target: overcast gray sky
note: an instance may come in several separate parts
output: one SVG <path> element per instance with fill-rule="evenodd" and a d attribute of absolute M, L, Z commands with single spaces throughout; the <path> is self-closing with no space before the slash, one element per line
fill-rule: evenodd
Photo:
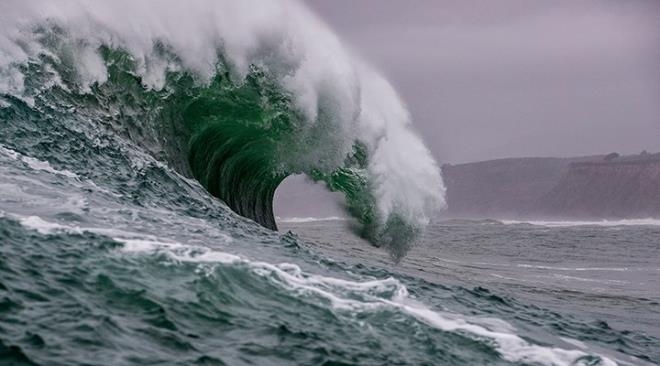
<path fill-rule="evenodd" d="M 408 106 L 416 127 L 440 164 L 520 156 L 571 156 L 607 153 L 614 151 L 623 153 L 660 152 L 660 0 L 305 0 L 336 31 L 347 45 L 383 72 L 399 92 Z M 342 199 L 325 192 L 322 187 L 304 184 L 302 177 L 291 177 L 278 189 L 275 208 L 279 216 L 343 216 L 337 204 Z M 309 197 L 313 197 L 318 204 L 309 206 Z"/>
<path fill-rule="evenodd" d="M 368 60 L 385 74 L 402 96 L 409 108 L 415 124 L 439 162 L 461 162 L 513 156 L 566 156 L 612 152 L 637 153 L 643 150 L 660 151 L 660 1 L 610 0 L 350 0 L 307 0 L 308 4 L 339 34 L 348 46 Z"/>

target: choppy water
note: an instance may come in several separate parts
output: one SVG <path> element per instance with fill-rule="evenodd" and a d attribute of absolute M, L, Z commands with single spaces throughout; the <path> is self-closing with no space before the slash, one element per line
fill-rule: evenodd
<path fill-rule="evenodd" d="M 431 154 L 410 128 L 409 114 L 388 82 L 342 47 L 340 42 L 301 2 L 293 1 L 92 1 L 5 0 L 0 8 L 0 365 L 644 365 L 660 363 L 658 225 L 648 225 L 549 227 L 491 221 L 444 221 L 423 229 L 444 201 L 442 179 Z M 301 172 L 346 195 L 347 212 L 358 221 L 284 222 L 279 234 L 233 213 L 230 208 L 273 228 L 272 197 L 282 178 Z M 352 235 L 357 231 L 380 249 Z"/>
<path fill-rule="evenodd" d="M 434 223 L 416 248 L 394 271 L 430 282 L 490 293 L 501 301 L 504 313 L 520 306 L 530 309 L 536 307 L 548 316 L 547 322 L 540 321 L 539 325 L 559 331 L 560 336 L 583 340 L 593 340 L 607 348 L 624 349 L 612 344 L 632 344 L 610 334 L 607 338 L 600 332 L 618 330 L 636 340 L 647 339 L 647 345 L 656 363 L 660 332 L 660 227 L 654 220 L 610 222 L 514 222 L 455 220 Z M 328 220 L 319 221 L 295 220 L 284 222 L 284 226 L 318 244 L 318 249 L 347 260 L 388 266 L 388 257 L 382 253 L 368 250 L 358 238 L 346 236 L 346 221 Z M 514 311 L 507 315 L 492 309 L 482 309 L 515 322 L 527 316 Z M 582 320 L 573 324 L 551 321 L 558 314 Z M 587 321 L 588 325 L 579 332 L 580 323 Z M 532 318 L 538 316 L 543 320 L 542 314 L 529 314 Z"/>
<path fill-rule="evenodd" d="M 121 179 L 94 179 L 85 165 L 53 163 L 5 148 L 0 149 L 0 210 L 0 363 L 53 365 L 222 364 L 428 365 L 523 364 L 652 364 L 660 361 L 659 291 L 658 226 L 548 228 L 530 225 L 506 225 L 495 222 L 444 221 L 431 227 L 423 240 L 397 267 L 386 253 L 351 235 L 346 220 L 281 224 L 297 234 L 275 234 L 235 215 L 198 185 L 144 155 L 126 158 Z"/>

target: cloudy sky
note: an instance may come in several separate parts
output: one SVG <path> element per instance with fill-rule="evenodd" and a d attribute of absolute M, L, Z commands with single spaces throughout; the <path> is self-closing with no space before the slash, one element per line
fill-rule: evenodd
<path fill-rule="evenodd" d="M 305 0 L 338 33 L 348 46 L 368 60 L 385 74 L 401 94 L 413 116 L 415 124 L 439 162 L 462 162 L 513 156 L 568 156 L 612 152 L 637 153 L 643 150 L 660 151 L 660 1 L 614 0 L 418 0 L 414 1 L 390 0 Z"/>
<path fill-rule="evenodd" d="M 660 0 L 305 0 L 340 36 L 349 48 L 368 60 L 385 74 L 402 96 L 413 116 L 415 125 L 440 164 L 465 162 L 515 156 L 571 156 L 619 152 L 623 153 L 660 152 Z M 302 177 L 290 177 L 277 191 L 275 209 L 280 216 L 341 216 L 340 196 L 327 193 L 322 187 L 304 183 Z M 308 205 L 310 196 L 322 204 Z"/>

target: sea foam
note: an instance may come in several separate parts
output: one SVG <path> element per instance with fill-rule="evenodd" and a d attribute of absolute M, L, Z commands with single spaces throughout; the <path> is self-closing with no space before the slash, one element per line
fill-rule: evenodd
<path fill-rule="evenodd" d="M 199 84 L 209 83 L 217 72 L 217 65 L 222 62 L 230 66 L 231 77 L 238 85 L 244 80 L 252 65 L 256 65 L 274 77 L 283 89 L 292 95 L 297 111 L 306 117 L 304 129 L 313 130 L 317 124 L 324 123 L 330 133 L 314 137 L 314 149 L 286 157 L 289 171 L 305 171 L 313 167 L 328 171 L 341 166 L 357 139 L 366 145 L 370 154 L 367 172 L 381 225 L 393 215 L 414 227 L 424 227 L 445 204 L 444 196 L 445 188 L 437 165 L 431 154 L 411 128 L 411 118 L 404 104 L 388 81 L 361 59 L 347 50 L 329 28 L 300 2 L 287 0 L 267 1 L 192 0 L 187 2 L 146 0 L 140 2 L 121 0 L 87 2 L 72 0 L 54 2 L 45 0 L 24 1 L 8 0 L 0 3 L 0 94 L 10 94 L 31 104 L 43 88 L 62 86 L 62 77 L 50 68 L 53 80 L 37 90 L 28 90 L 23 68 L 43 57 L 59 59 L 69 58 L 76 76 L 74 85 L 65 86 L 77 93 L 92 93 L 92 87 L 108 82 L 108 67 L 100 53 L 101 46 L 124 50 L 131 55 L 136 65 L 135 73 L 147 89 L 159 90 L 165 87 L 167 73 L 182 69 L 194 75 Z M 44 29 L 53 29 L 64 37 L 57 54 L 47 47 L 42 38 Z"/>

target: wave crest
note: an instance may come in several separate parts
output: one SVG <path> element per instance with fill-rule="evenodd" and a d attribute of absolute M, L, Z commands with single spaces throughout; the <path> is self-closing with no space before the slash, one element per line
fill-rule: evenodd
<path fill-rule="evenodd" d="M 0 81 L 1 105 L 22 103 L 45 114 L 43 107 L 66 109 L 79 122 L 103 124 L 188 175 L 194 176 L 214 195 L 226 202 L 235 211 L 272 229 L 276 228 L 271 205 L 276 187 L 289 174 L 306 174 L 347 196 L 348 211 L 364 225 L 361 234 L 375 244 L 388 247 L 396 258 L 401 258 L 435 212 L 444 205 L 444 186 L 436 163 L 420 139 L 411 131 L 409 114 L 388 82 L 362 61 L 347 52 L 333 33 L 301 4 L 294 1 L 221 1 L 199 0 L 187 2 L 146 0 L 138 3 L 126 0 L 93 2 L 66 1 L 32 1 L 28 3 L 11 0 L 0 5 Z"/>

